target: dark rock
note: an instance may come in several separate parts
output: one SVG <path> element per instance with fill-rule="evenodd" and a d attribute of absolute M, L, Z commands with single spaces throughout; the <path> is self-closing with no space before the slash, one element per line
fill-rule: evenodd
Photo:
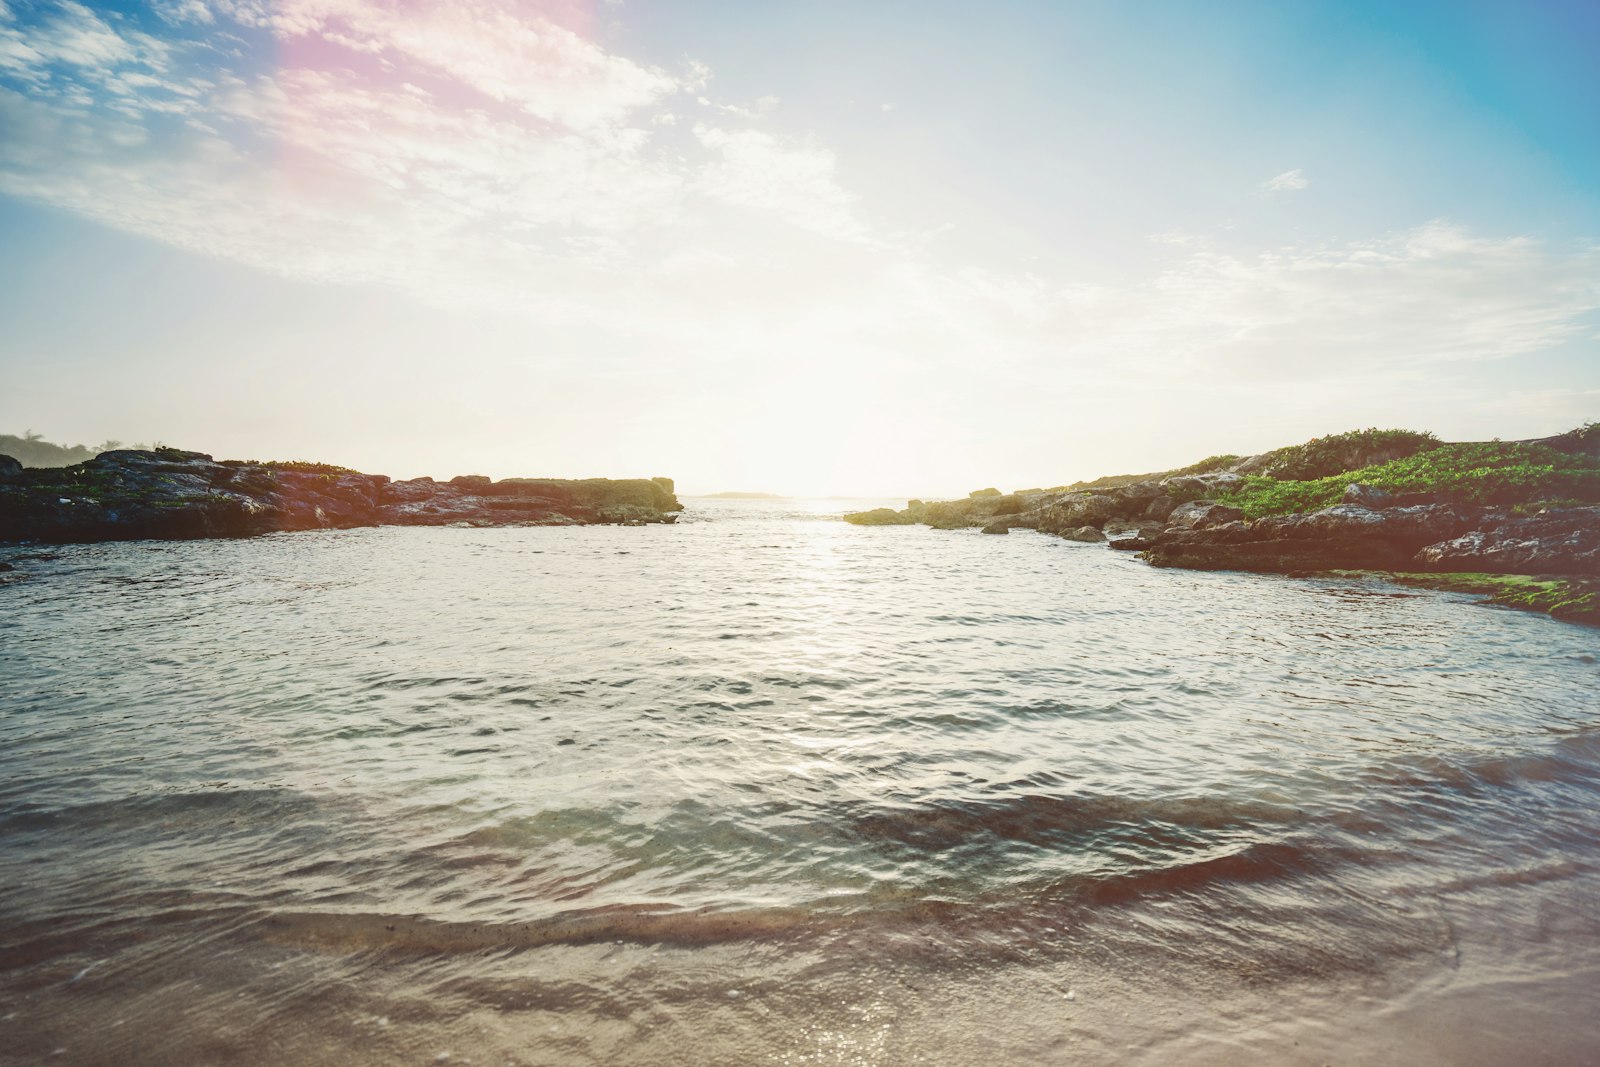
<path fill-rule="evenodd" d="M 1177 505 L 1166 518 L 1167 525 L 1183 529 L 1196 529 L 1219 525 L 1243 519 L 1243 512 L 1237 508 L 1209 500 L 1197 500 Z"/>
<path fill-rule="evenodd" d="M 1522 443 L 1541 445 L 1569 454 L 1584 456 L 1594 459 L 1600 459 L 1600 422 L 1595 422 L 1556 436 L 1527 441 Z"/>
<path fill-rule="evenodd" d="M 1067 540 L 1090 543 L 1105 542 L 1106 538 L 1100 529 L 1086 525 L 1081 527 L 1060 532 L 1059 536 Z"/>
<path fill-rule="evenodd" d="M 1474 529 L 1443 541 L 1425 546 L 1416 553 L 1416 561 L 1427 570 L 1564 575 L 1600 575 L 1600 507 L 1550 509 L 1533 516 L 1510 516 L 1484 529 Z"/>
<path fill-rule="evenodd" d="M 1128 551 L 1149 549 L 1156 545 L 1156 541 L 1150 537 L 1136 536 L 1112 539 L 1108 543 L 1108 547 L 1118 550 Z"/>
<path fill-rule="evenodd" d="M 1172 496 L 1163 494 L 1151 500 L 1143 512 L 1145 518 L 1159 522 L 1165 522 L 1178 505 L 1178 501 Z"/>
<path fill-rule="evenodd" d="M 1239 474 L 1225 471 L 1205 474 L 1172 476 L 1162 480 L 1159 484 L 1169 494 L 1180 497 L 1211 496 L 1224 494 L 1243 485 L 1245 479 Z"/>
<path fill-rule="evenodd" d="M 1172 524 L 1145 549 L 1145 559 L 1158 566 L 1279 572 L 1343 569 L 1398 569 L 1407 564 L 1420 547 L 1463 532 L 1489 512 L 1470 513 L 1459 506 L 1425 505 L 1377 510 L 1351 504 L 1343 504 L 1311 513 L 1269 517 L 1250 522 L 1236 520 L 1212 525 L 1205 521 L 1189 527 Z"/>
<path fill-rule="evenodd" d="M 24 469 L 20 461 L 8 455 L 0 455 L 0 481 L 10 481 Z"/>
<path fill-rule="evenodd" d="M 1114 547 L 1118 546 L 1120 542 L 1135 539 L 1151 539 L 1161 533 L 1164 527 L 1161 523 L 1144 520 L 1112 520 L 1105 525 L 1104 532 Z"/>
<path fill-rule="evenodd" d="M 510 504 L 428 479 L 392 483 L 387 477 L 310 464 L 219 463 L 202 453 L 162 449 L 111 451 L 72 467 L 34 469 L 0 485 L 0 539 L 60 542 L 253 536 L 272 531 L 471 521 L 492 525 L 513 522 L 670 522 L 681 507 L 667 485 L 655 480 L 538 480 L 539 493 Z M 470 482 L 468 488 L 481 491 L 494 488 L 487 480 Z"/>
<path fill-rule="evenodd" d="M 1359 505 L 1369 508 L 1383 508 L 1393 502 L 1393 494 L 1385 490 L 1372 486 L 1359 483 L 1354 483 L 1347 486 L 1341 498 L 1343 503 Z"/>
<path fill-rule="evenodd" d="M 1142 517 L 1153 503 L 1168 495 L 1159 482 L 1146 480 L 1115 488 L 1106 493 L 1110 498 L 1118 516 L 1126 518 Z"/>
<path fill-rule="evenodd" d="M 929 502 L 924 504 L 922 522 L 937 529 L 955 529 L 983 525 L 989 520 L 987 514 L 975 514 L 971 507 L 972 499 L 957 501 L 941 501 Z"/>
<path fill-rule="evenodd" d="M 1335 540 L 1266 540 L 1225 543 L 1171 543 L 1163 536 L 1144 549 L 1144 558 L 1154 566 L 1210 570 L 1235 570 L 1280 573 L 1337 569 L 1395 569 L 1411 558 L 1407 553 L 1379 537 L 1354 537 Z"/>
<path fill-rule="evenodd" d="M 459 475 L 449 479 L 449 484 L 468 490 L 479 491 L 487 488 L 494 482 L 491 478 L 481 475 Z"/>
<path fill-rule="evenodd" d="M 982 527 L 981 532 L 985 534 L 1008 534 L 1010 531 L 1009 527 L 1003 522 L 996 521 Z"/>
<path fill-rule="evenodd" d="M 1060 534 L 1086 526 L 1098 527 L 1118 514 L 1118 504 L 1110 495 L 1096 492 L 1076 492 L 1060 497 L 1042 509 L 1037 526 L 1043 532 Z"/>

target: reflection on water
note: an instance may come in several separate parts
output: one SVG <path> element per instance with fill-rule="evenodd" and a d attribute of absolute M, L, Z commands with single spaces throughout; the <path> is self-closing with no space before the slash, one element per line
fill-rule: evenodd
<path fill-rule="evenodd" d="M 1598 631 L 1372 583 L 1157 571 L 1105 549 L 1020 533 L 1007 538 L 830 522 L 842 503 L 708 502 L 674 528 L 366 530 L 226 542 L 69 547 L 0 594 L 0 1062 L 199 1063 L 525 1062 L 529 1063 L 1320 1062 L 1333 1050 L 1378 1062 L 1574 1062 L 1600 1050 L 1600 975 Z M 1493 1016 L 1495 1036 L 1467 1042 L 1450 1035 Z"/>

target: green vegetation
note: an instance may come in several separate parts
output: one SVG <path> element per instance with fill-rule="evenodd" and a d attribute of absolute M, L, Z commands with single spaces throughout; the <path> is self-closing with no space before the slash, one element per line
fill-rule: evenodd
<path fill-rule="evenodd" d="M 1282 480 L 1312 480 L 1412 456 L 1442 446 L 1432 433 L 1403 430 L 1382 430 L 1371 428 L 1315 438 L 1303 444 L 1279 449 L 1267 454 L 1265 464 L 1258 473 Z"/>
<path fill-rule="evenodd" d="M 1338 503 L 1347 485 L 1359 483 L 1396 493 L 1429 493 L 1444 501 L 1479 504 L 1524 505 L 1555 501 L 1586 503 L 1600 502 L 1600 461 L 1538 445 L 1502 442 L 1483 442 L 1446 445 L 1436 443 L 1411 455 L 1378 464 L 1304 480 L 1249 476 L 1242 488 L 1218 498 L 1243 510 L 1247 518 L 1317 510 Z M 1380 431 L 1391 435 L 1405 431 Z"/>

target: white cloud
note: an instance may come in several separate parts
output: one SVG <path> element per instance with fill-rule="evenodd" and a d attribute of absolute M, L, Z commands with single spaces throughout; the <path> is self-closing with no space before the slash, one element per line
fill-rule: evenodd
<path fill-rule="evenodd" d="M 1053 277 L 1047 265 L 1024 270 L 940 261 L 932 238 L 883 234 L 841 179 L 836 154 L 812 139 L 787 135 L 764 118 L 765 97 L 735 126 L 678 119 L 712 75 L 697 62 L 677 76 L 612 54 L 568 28 L 507 2 L 403 5 L 364 0 L 181 1 L 162 10 L 192 34 L 163 44 L 69 2 L 25 32 L 0 14 L 0 60 L 12 88 L 0 80 L 0 190 L 187 249 L 301 279 L 381 284 L 430 303 L 526 314 L 543 326 L 650 339 L 713 362 L 749 353 L 815 364 L 818 352 L 850 353 L 846 377 L 870 358 L 882 368 L 974 366 L 1041 389 L 1152 376 L 1195 383 L 1245 373 L 1255 380 L 1322 381 L 1524 354 L 1579 337 L 1600 303 L 1600 252 L 1515 238 L 1488 238 L 1442 222 L 1370 240 L 1251 253 L 1203 236 L 1167 233 L 1152 240 L 1161 268 L 1115 285 Z M 252 27 L 278 36 L 282 66 L 269 75 L 229 67 L 222 36 Z M 1293 169 L 1265 184 L 1276 191 L 1306 188 L 1304 173 Z M 732 112 L 708 98 L 708 115 Z"/>
<path fill-rule="evenodd" d="M 1277 175 L 1262 184 L 1262 188 L 1270 192 L 1293 191 L 1303 190 L 1311 184 L 1302 169 L 1296 168 Z"/>
<path fill-rule="evenodd" d="M 853 197 L 834 180 L 836 161 L 832 152 L 812 144 L 790 142 L 756 129 L 733 130 L 698 124 L 693 132 L 701 144 L 717 153 L 716 161 L 699 173 L 695 188 L 721 201 L 764 210 L 804 229 L 846 239 L 859 239 L 864 233 L 852 214 Z"/>
<path fill-rule="evenodd" d="M 1445 363 L 1497 359 L 1525 354 L 1584 336 L 1586 317 L 1600 309 L 1600 248 L 1551 246 L 1525 237 L 1486 238 L 1444 222 L 1434 223 L 1375 239 L 1313 247 L 1294 247 L 1249 255 L 1198 246 L 1143 286 L 1089 290 L 1063 309 L 1053 328 L 1077 339 L 1078 350 L 1098 358 L 1154 352 L 1160 364 L 1197 373 L 1246 374 L 1250 380 L 1309 380 L 1368 376 L 1388 370 L 1436 368 Z"/>

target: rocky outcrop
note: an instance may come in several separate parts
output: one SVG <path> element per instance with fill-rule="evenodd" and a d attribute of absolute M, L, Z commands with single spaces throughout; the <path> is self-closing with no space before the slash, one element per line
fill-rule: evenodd
<path fill-rule="evenodd" d="M 1423 569 L 1441 571 L 1600 576 L 1600 507 L 1549 509 L 1533 516 L 1507 517 L 1497 523 L 1421 548 L 1415 557 Z"/>
<path fill-rule="evenodd" d="M 1600 617 L 1600 474 L 1592 461 L 1600 458 L 1600 422 L 1564 434 L 1531 442 L 1443 444 L 1427 433 L 1379 430 L 1351 431 L 1246 458 L 1220 455 L 1165 474 L 1116 476 L 1054 489 L 1002 494 L 982 489 L 961 500 L 911 504 L 903 511 L 884 510 L 848 517 L 855 522 L 925 523 L 938 528 L 1036 529 L 1071 541 L 1106 542 L 1115 550 L 1138 551 L 1154 566 L 1298 574 L 1325 571 L 1387 571 L 1504 582 L 1506 575 L 1528 576 L 1541 591 L 1522 602 L 1504 592 L 1498 601 L 1588 622 Z M 1340 503 L 1297 513 L 1245 518 L 1298 501 L 1332 501 Z"/>
<path fill-rule="evenodd" d="M 912 525 L 918 523 L 921 519 L 911 517 L 909 509 L 899 511 L 884 507 L 861 512 L 851 513 L 844 516 L 845 521 L 858 525 L 878 526 L 883 525 Z"/>
<path fill-rule="evenodd" d="M 1505 509 L 1443 504 L 1418 504 L 1381 508 L 1342 504 L 1314 512 L 1186 528 L 1172 525 L 1138 545 L 1147 560 L 1156 566 L 1277 572 L 1361 569 L 1591 575 L 1600 574 L 1600 507 L 1551 508 L 1530 516 L 1519 516 Z"/>
<path fill-rule="evenodd" d="M 859 525 L 894 525 L 925 524 L 938 529 L 956 529 L 989 526 L 1003 517 L 1005 526 L 1033 528 L 1037 517 L 1031 514 L 1032 500 L 1025 494 L 1002 494 L 997 490 L 977 490 L 963 500 L 926 502 L 910 499 L 906 508 L 898 511 L 886 508 L 846 514 L 844 521 Z"/>
<path fill-rule="evenodd" d="M 671 479 L 492 479 L 466 475 L 441 484 L 428 477 L 404 481 L 316 464 L 269 464 L 215 460 L 203 453 L 161 449 L 111 451 L 72 467 L 12 470 L 0 463 L 0 540 L 31 540 L 61 543 L 140 539 L 179 539 L 250 536 L 279 531 L 385 525 L 630 524 L 673 522 L 680 508 Z"/>

